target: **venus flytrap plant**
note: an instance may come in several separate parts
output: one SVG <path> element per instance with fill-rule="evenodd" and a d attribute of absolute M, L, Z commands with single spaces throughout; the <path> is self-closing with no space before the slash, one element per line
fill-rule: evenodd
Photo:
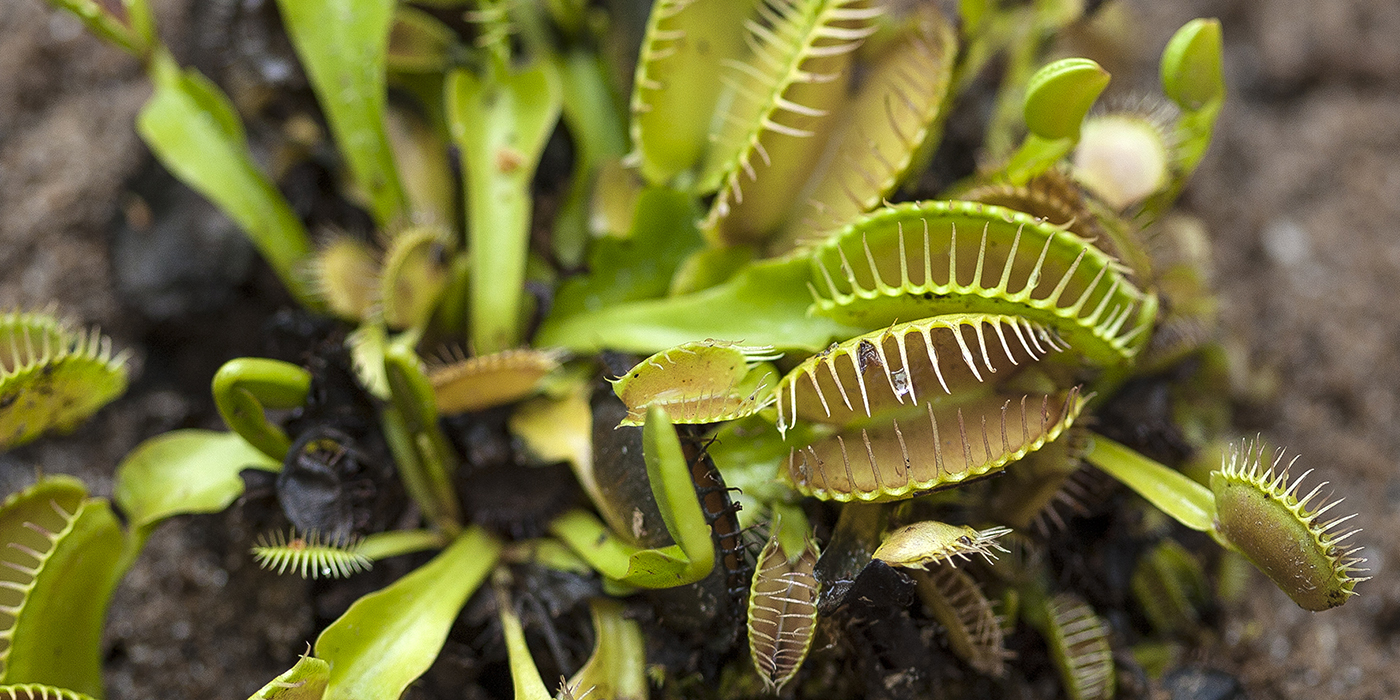
<path fill-rule="evenodd" d="M 996 544 L 997 538 L 1011 532 L 1010 528 L 994 527 L 979 531 L 968 526 L 955 526 L 935 521 L 922 521 L 899 528 L 887 534 L 872 556 L 893 566 L 927 570 L 930 565 L 946 564 L 951 568 L 956 568 L 957 560 L 967 561 L 970 554 L 979 554 L 990 562 L 996 558 L 995 551 L 1007 551 Z"/>
<path fill-rule="evenodd" d="M 101 695 L 99 644 L 102 618 L 114 587 L 122 574 L 123 533 L 106 499 L 89 499 L 83 486 L 72 478 L 50 477 L 8 498 L 0 508 L 0 533 L 5 545 L 0 557 L 3 604 L 0 608 L 0 683 L 45 683 L 96 695 Z"/>
<path fill-rule="evenodd" d="M 302 656 L 292 668 L 275 678 L 252 696 L 248 700 L 318 700 L 323 697 L 330 676 L 330 667 L 326 661 L 308 655 Z"/>
<path fill-rule="evenodd" d="M 647 697 L 645 642 L 640 624 L 626 618 L 624 607 L 617 601 L 594 599 L 589 604 L 596 641 L 592 654 L 575 675 L 566 682 L 561 696 L 578 700 L 594 695 L 622 699 Z"/>
<path fill-rule="evenodd" d="M 1209 598 L 1209 590 L 1203 569 L 1186 549 L 1174 540 L 1166 539 L 1161 542 L 1147 555 L 1140 560 L 1133 573 L 1131 585 L 1134 595 L 1146 616 L 1160 632 L 1179 636 L 1197 632 L 1201 621 L 1201 609 Z"/>
<path fill-rule="evenodd" d="M 434 402 L 441 413 L 457 413 L 474 411 L 515 402 L 533 395 L 542 380 L 560 367 L 559 353 L 529 349 L 503 351 L 495 354 L 468 358 L 457 352 L 451 360 L 430 364 L 427 370 L 427 378 L 433 388 Z"/>
<path fill-rule="evenodd" d="M 395 223 L 407 214 L 406 200 L 385 129 L 386 84 L 385 57 L 396 4 L 393 0 L 362 2 L 355 0 L 288 0 L 277 3 L 281 18 L 305 70 L 355 183 L 355 189 L 381 228 Z"/>
<path fill-rule="evenodd" d="M 1209 533 L 1225 547 L 1240 552 L 1304 609 L 1320 611 L 1341 605 L 1356 594 L 1354 585 L 1367 579 L 1359 546 L 1343 543 L 1361 530 L 1338 528 L 1356 516 L 1322 518 L 1341 501 L 1314 501 L 1325 482 L 1300 497 L 1300 486 L 1308 473 L 1292 479 L 1280 449 L 1267 467 L 1261 449 L 1257 453 L 1243 443 L 1226 457 L 1221 469 L 1213 472 L 1209 489 L 1177 472 L 1129 451 L 1105 438 L 1097 437 L 1084 458 L 1109 473 L 1186 527 Z"/>
<path fill-rule="evenodd" d="M 1033 601 L 1027 609 L 1028 620 L 1039 627 L 1049 646 L 1069 697 L 1073 700 L 1106 700 L 1115 696 L 1116 678 L 1111 646 L 1108 641 L 1109 627 L 1089 606 L 1072 593 L 1061 593 L 1041 602 L 1043 610 L 1035 610 Z"/>
<path fill-rule="evenodd" d="M 24 684 L 0 685 L 0 696 L 10 700 L 92 700 L 91 696 L 52 686 L 30 683 Z"/>
<path fill-rule="evenodd" d="M 899 319 L 913 319 L 954 312 L 1009 313 L 1048 326 L 1087 361 L 1100 366 L 1122 365 L 1131 359 L 1149 336 L 1158 305 L 1153 293 L 1140 291 L 1122 264 L 1084 238 L 1016 210 L 964 201 L 901 204 L 884 208 L 835 233 L 812 251 L 816 275 L 822 282 L 814 290 L 816 313 L 866 328 L 880 328 Z"/>
<path fill-rule="evenodd" d="M 1142 206 L 1142 216 L 1146 221 L 1158 218 L 1175 202 L 1190 175 L 1200 163 L 1210 143 L 1216 121 L 1224 102 L 1225 93 L 1222 66 L 1222 32 L 1220 22 L 1214 19 L 1195 19 L 1183 26 L 1172 38 L 1163 53 L 1160 65 L 1160 76 L 1164 93 L 1182 110 L 1171 139 L 1175 147 L 1172 160 L 1172 178 L 1170 184 Z"/>
<path fill-rule="evenodd" d="M 107 499 L 89 496 L 82 484 L 67 476 L 44 477 L 28 489 L 10 496 L 0 507 L 0 661 L 0 681 L 17 693 L 31 692 L 37 697 L 102 696 L 100 644 L 103 618 L 114 588 L 134 562 L 156 525 L 173 515 L 220 511 L 244 491 L 237 472 L 246 467 L 270 469 L 274 462 L 233 435 L 190 430 L 173 432 L 146 442 L 124 460 L 117 470 L 114 502 L 126 518 L 121 524 Z"/>
<path fill-rule="evenodd" d="M 291 446 L 291 440 L 282 429 L 268 421 L 265 408 L 282 409 L 296 408 L 304 403 L 311 386 L 312 376 L 307 370 L 289 363 L 261 358 L 239 358 L 223 365 L 213 378 L 212 391 L 216 405 L 226 424 L 248 442 L 269 457 L 279 461 L 285 458 Z"/>
<path fill-rule="evenodd" d="M 539 55 L 530 66 L 518 69 L 511 65 L 508 42 L 502 37 L 489 42 L 484 76 L 460 69 L 449 74 L 446 93 L 452 137 L 459 148 L 465 175 L 468 246 L 471 251 L 469 283 L 471 288 L 470 335 L 479 352 L 490 353 L 517 346 L 522 340 L 521 315 L 531 204 L 529 186 L 546 141 L 562 110 L 562 89 L 555 65 Z M 504 3 L 487 2 L 481 12 L 484 36 L 493 37 L 509 31 Z"/>
<path fill-rule="evenodd" d="M 1029 133 L 1006 167 L 1006 178 L 1014 184 L 1023 185 L 1032 177 L 1069 154 L 1079 140 L 1084 117 L 1109 82 L 1109 74 L 1091 60 L 1079 58 L 1066 58 L 1051 64 L 1036 72 L 1027 88 L 1025 106 L 1025 122 Z"/>
<path fill-rule="evenodd" d="M 1081 426 L 1128 378 L 1198 351 L 1198 343 L 1162 350 L 1159 295 L 1205 294 L 1203 285 L 1176 285 L 1144 240 L 1201 159 L 1222 101 L 1219 23 L 1199 19 L 1182 28 L 1162 56 L 1162 89 L 1182 112 L 1153 118 L 1090 111 L 1110 78 L 1093 60 L 1065 58 L 1035 72 L 1046 37 L 1081 13 L 1072 2 L 1003 8 L 971 0 L 955 22 L 930 3 L 907 9 L 881 0 L 700 0 L 657 3 L 648 17 L 624 125 L 608 92 L 592 22 L 578 3 L 471 2 L 466 33 L 434 12 L 382 0 L 360 9 L 343 0 L 278 3 L 348 172 L 346 198 L 364 205 L 379 230 L 371 239 L 332 235 L 313 253 L 304 224 L 253 162 L 238 114 L 212 83 L 177 65 L 156 39 L 141 0 L 125 16 L 71 1 L 95 30 L 144 59 L 158 89 L 142 116 L 141 132 L 171 170 L 222 206 L 251 236 L 301 304 L 345 322 L 300 365 L 253 358 L 234 359 L 214 378 L 215 403 L 233 432 L 182 431 L 145 442 L 120 468 L 116 501 L 131 525 L 100 528 L 125 544 L 94 580 L 114 582 L 156 523 L 175 513 L 219 511 L 242 493 L 241 466 L 279 472 L 279 504 L 294 528 L 263 536 L 253 555 L 263 565 L 312 577 L 349 576 L 388 556 L 436 550 L 433 560 L 351 605 L 293 668 L 254 697 L 394 699 L 433 663 L 465 604 L 491 575 L 517 697 L 549 697 L 525 638 L 527 624 L 512 606 L 527 566 L 591 581 L 595 652 L 559 690 L 560 697 L 645 697 L 648 662 L 666 682 L 695 669 L 661 667 L 685 643 L 736 665 L 742 619 L 758 680 L 769 693 L 796 687 L 819 623 L 831 634 L 830 658 L 870 653 L 847 638 L 856 604 L 919 596 L 930 611 L 906 618 L 919 631 L 941 622 L 954 655 L 976 672 L 1001 677 L 1013 652 L 993 607 L 1040 630 L 1071 698 L 1111 697 L 1116 681 L 1109 624 L 1074 592 L 1051 587 L 1057 571 L 1028 530 L 1064 497 L 1079 457 L 1105 470 L 1177 520 L 1243 553 L 1308 610 L 1334 606 L 1354 595 L 1362 561 L 1317 496 L 1253 458 L 1227 462 L 1208 488 Z M 953 101 L 999 51 L 1009 67 L 989 129 L 986 167 L 935 200 L 895 202 L 932 156 Z M 422 521 L 394 531 L 352 517 L 340 472 L 384 465 L 365 480 L 397 478 Z M 535 182 L 553 133 L 574 146 L 570 183 L 555 194 Z M 101 690 L 92 661 L 80 676 L 11 679 Z M 509 525 L 494 533 L 489 501 L 520 497 Z M 566 461 L 587 503 L 544 474 Z M 295 495 L 300 478 L 325 477 L 333 492 Z M 762 550 L 744 528 L 783 521 Z M 605 165 L 623 151 L 630 136 L 629 172 Z M 1267 538 L 1253 523 L 1263 520 L 1291 535 Z M 455 183 L 447 147 L 455 147 L 464 182 Z M 389 104 L 388 85 L 413 106 L 407 112 Z M 100 501 L 64 491 L 76 506 Z"/>

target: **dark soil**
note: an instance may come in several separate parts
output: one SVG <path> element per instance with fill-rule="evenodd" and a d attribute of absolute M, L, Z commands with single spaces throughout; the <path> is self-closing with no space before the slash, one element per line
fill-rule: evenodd
<path fill-rule="evenodd" d="M 1122 82 L 1150 89 L 1154 59 L 1170 32 L 1192 16 L 1219 16 L 1224 23 L 1230 96 L 1211 151 L 1183 198 L 1183 209 L 1203 219 L 1211 233 L 1223 317 L 1242 394 L 1237 399 L 1239 433 L 1260 432 L 1304 456 L 1360 516 L 1374 580 L 1361 585 L 1362 597 L 1339 609 L 1318 615 L 1302 611 L 1260 576 L 1244 601 L 1227 612 L 1218 642 L 1195 653 L 1193 663 L 1240 677 L 1250 698 L 1400 698 L 1400 585 L 1386 567 L 1400 556 L 1400 352 L 1400 236 L 1400 58 L 1400 5 L 1391 0 L 1253 0 L 1160 2 L 1140 0 L 1120 9 L 1132 32 L 1118 48 L 1099 46 L 1104 62 Z M 139 440 L 177 427 L 219 427 L 206 397 L 208 377 L 227 358 L 261 352 L 256 328 L 283 298 L 229 223 L 154 170 L 131 125 L 148 89 L 135 62 L 86 34 L 78 23 L 33 0 L 0 3 L 0 308 L 57 306 L 83 323 L 96 323 L 135 353 L 133 390 L 77 432 L 0 455 L 0 494 L 31 481 L 36 469 L 80 475 L 99 494 L 110 494 L 112 468 Z M 182 518 L 161 527 L 116 596 L 109 619 L 107 680 L 110 698 L 195 697 L 242 699 L 290 664 L 317 632 L 307 583 L 258 571 L 245 552 L 253 528 L 236 514 Z M 239 3 L 211 1 L 193 18 L 186 2 L 160 2 L 163 34 L 181 58 L 207 56 L 209 39 L 190 27 Z M 150 209 L 179 211 L 178 226 L 150 226 Z"/>

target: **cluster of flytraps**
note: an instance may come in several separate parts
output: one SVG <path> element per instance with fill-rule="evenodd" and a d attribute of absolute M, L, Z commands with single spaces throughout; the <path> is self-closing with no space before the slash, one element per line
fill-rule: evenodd
<path fill-rule="evenodd" d="M 351 191 L 382 229 L 378 242 L 336 235 L 313 251 L 303 225 L 253 160 L 234 104 L 197 72 L 181 69 L 157 40 L 146 3 L 131 0 L 118 15 L 92 0 L 53 0 L 144 61 L 157 88 L 139 121 L 142 134 L 165 165 L 239 221 L 303 305 L 351 324 L 343 366 L 327 352 L 309 367 L 253 357 L 230 361 L 213 380 L 214 399 L 233 432 L 179 431 L 148 440 L 119 465 L 113 507 L 70 479 L 48 478 L 0 506 L 0 694 L 25 699 L 100 696 L 100 630 L 107 599 L 154 527 L 172 514 L 221 511 L 242 494 L 246 468 L 276 473 L 278 500 L 295 530 L 263 537 L 254 554 L 266 566 L 313 576 L 350 576 L 389 556 L 437 550 L 424 566 L 360 600 L 320 634 L 311 653 L 253 697 L 394 699 L 433 663 L 465 602 L 490 580 L 518 698 L 548 698 L 511 595 L 518 565 L 530 564 L 604 582 L 590 605 L 596 649 L 558 695 L 596 699 L 647 696 L 647 640 L 625 597 L 647 588 L 688 592 L 712 618 L 740 598 L 754 674 L 713 689 L 719 695 L 782 690 L 794 677 L 864 571 L 896 567 L 946 633 L 947 648 L 982 675 L 1006 672 L 1005 629 L 1022 619 L 1042 633 L 1071 698 L 1111 698 L 1116 678 L 1107 625 L 1075 592 L 1052 590 L 1032 522 L 1056 518 L 1082 460 L 1098 466 L 1178 521 L 1248 558 L 1307 610 L 1345 603 L 1364 571 L 1340 519 L 1277 458 L 1241 447 L 1203 484 L 1074 425 L 1129 377 L 1201 352 L 1211 320 L 1209 294 L 1191 267 L 1151 256 L 1142 236 L 1161 220 L 1204 152 L 1223 99 L 1218 22 L 1194 20 L 1173 36 L 1160 65 L 1170 111 L 1088 114 L 1109 78 L 1092 60 L 1064 59 L 1032 72 L 1043 38 L 1079 16 L 1072 3 L 1005 8 L 964 1 L 957 26 L 928 2 L 901 9 L 868 0 L 660 0 L 652 8 L 634 75 L 629 121 L 616 116 L 593 44 L 601 31 L 582 3 L 475 3 L 476 45 L 442 19 L 460 2 L 280 1 L 284 21 L 344 157 Z M 124 368 L 92 334 L 73 334 L 45 315 L 0 316 L 0 446 L 71 425 L 125 387 Z M 591 505 L 548 514 L 544 538 L 513 541 L 471 521 L 457 494 L 475 487 L 440 417 L 509 406 L 509 431 L 538 464 L 568 463 Z M 1007 75 L 985 144 L 991 168 L 934 201 L 888 203 L 931 159 L 950 103 L 999 51 L 1007 53 Z M 588 273 L 566 277 L 530 255 L 531 181 L 547 138 L 560 119 L 574 141 L 574 180 L 551 227 L 550 253 L 563 263 L 587 261 Z M 1199 562 L 1166 539 L 1140 565 L 1148 617 L 1168 629 L 1205 595 Z M 382 531 L 346 482 L 395 476 L 421 516 L 422 529 Z M 597 396 L 595 352 L 650 354 Z M 528 349 L 526 279 L 558 289 Z M 420 349 L 456 339 L 474 349 L 425 364 Z M 386 81 L 423 103 L 415 116 L 387 105 Z M 764 522 L 772 537 L 753 559 L 744 530 Z M 808 515 L 838 512 L 822 547 Z M 463 215 L 445 139 L 461 156 Z M 268 419 L 267 408 L 295 411 L 286 425 Z M 842 504 L 825 512 L 805 498 Z"/>

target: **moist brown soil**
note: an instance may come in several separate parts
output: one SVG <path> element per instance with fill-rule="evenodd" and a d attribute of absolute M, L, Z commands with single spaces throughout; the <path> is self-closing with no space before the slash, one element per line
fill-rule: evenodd
<path fill-rule="evenodd" d="M 1387 566 L 1400 551 L 1400 300 L 1400 40 L 1400 5 L 1391 0 L 1232 0 L 1136 1 L 1123 8 L 1128 40 L 1098 48 L 1119 81 L 1149 89 L 1153 60 L 1172 30 L 1193 16 L 1218 16 L 1224 23 L 1230 96 L 1210 152 L 1183 198 L 1182 209 L 1203 219 L 1211 233 L 1222 317 L 1239 386 L 1237 431 L 1263 434 L 1303 456 L 1358 513 L 1374 579 L 1361 585 L 1361 598 L 1327 614 L 1304 613 L 1261 577 L 1225 616 L 1218 641 L 1192 654 L 1195 665 L 1226 670 L 1242 679 L 1249 698 L 1400 698 L 1400 584 Z M 130 276 L 131 262 L 114 268 L 114 250 L 142 249 L 145 212 L 128 191 L 159 176 L 133 130 L 133 118 L 149 91 L 136 64 L 36 0 L 17 0 L 0 5 L 0 308 L 58 306 L 67 316 L 98 325 L 135 353 L 133 390 L 77 432 L 0 455 L 0 494 L 31 481 L 36 469 L 80 475 L 99 494 L 111 494 L 111 469 L 130 448 L 146 437 L 177 427 L 219 427 L 206 397 L 207 380 L 222 360 L 260 351 L 252 332 L 280 299 L 267 275 L 221 221 L 194 203 L 185 224 L 193 240 L 167 254 L 227 273 L 193 293 L 198 302 L 172 305 Z M 116 595 L 109 618 L 107 678 L 110 698 L 192 697 L 242 699 L 289 665 L 315 634 L 308 584 L 256 570 L 244 552 L 252 533 L 237 513 L 178 519 L 161 527 Z M 180 57 L 197 52 L 200 36 L 186 2 L 159 3 L 163 34 Z M 202 276 L 196 271 L 171 283 L 177 287 Z"/>

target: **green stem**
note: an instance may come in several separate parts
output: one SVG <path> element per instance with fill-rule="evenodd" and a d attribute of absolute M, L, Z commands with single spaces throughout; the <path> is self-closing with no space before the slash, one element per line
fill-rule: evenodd
<path fill-rule="evenodd" d="M 341 154 L 372 216 L 381 228 L 388 228 L 407 213 L 405 196 L 383 120 L 387 98 L 386 55 L 393 20 L 394 0 L 279 0 L 278 5 L 285 28 L 321 106 Z"/>
<path fill-rule="evenodd" d="M 268 421 L 264 408 L 287 409 L 299 407 L 304 403 L 310 389 L 311 375 L 307 370 L 289 363 L 265 358 L 237 358 L 224 364 L 215 375 L 212 384 L 212 392 L 218 410 L 228 426 L 252 445 L 270 457 L 279 461 L 285 460 L 291 441 L 281 429 Z"/>
<path fill-rule="evenodd" d="M 438 425 L 438 417 L 433 390 L 422 370 L 421 361 L 412 348 L 412 334 L 390 341 L 385 352 L 385 370 L 390 390 L 392 410 L 384 410 L 386 437 L 391 430 L 390 444 L 398 460 L 401 476 L 420 506 L 440 526 L 446 526 L 449 532 L 455 532 L 460 526 L 460 510 L 453 484 L 457 464 L 455 454 Z"/>
<path fill-rule="evenodd" d="M 444 548 L 450 541 L 441 531 L 425 530 L 398 530 L 378 533 L 367 536 L 357 550 L 362 556 L 375 561 L 416 552 Z"/>
<path fill-rule="evenodd" d="M 559 117 L 563 88 L 552 61 L 538 60 L 533 66 L 518 70 L 494 63 L 483 77 L 463 69 L 451 72 L 446 86 L 449 122 L 454 142 L 460 150 L 466 190 L 467 234 L 471 267 L 468 283 L 470 291 L 470 336 L 478 354 L 489 354 L 513 347 L 522 341 L 523 288 L 533 206 L 530 186 L 546 141 Z"/>
<path fill-rule="evenodd" d="M 278 189 L 258 167 L 247 144 L 241 121 L 229 98 L 218 87 L 194 69 L 182 70 L 167 50 L 158 46 L 152 53 L 146 68 L 155 89 L 137 118 L 137 130 L 160 162 L 178 179 L 214 203 L 242 229 L 298 302 L 309 309 L 322 308 L 322 303 L 299 267 L 311 252 L 311 242 L 303 224 Z"/>
<path fill-rule="evenodd" d="M 1105 437 L 1094 434 L 1083 458 L 1133 490 L 1160 510 L 1191 529 L 1203 532 L 1214 532 L 1213 524 L 1216 511 L 1214 495 L 1209 489 L 1177 471 L 1169 468 Z"/>
<path fill-rule="evenodd" d="M 622 580 L 627 576 L 631 556 L 642 549 L 626 543 L 614 535 L 598 518 L 584 510 L 572 510 L 560 516 L 550 523 L 548 531 L 562 541 L 591 567 L 609 579 Z"/>
<path fill-rule="evenodd" d="M 521 621 L 515 611 L 505 585 L 498 579 L 494 585 L 502 630 L 506 643 L 509 665 L 514 687 L 514 700 L 548 700 L 552 697 L 542 680 L 526 642 Z"/>
<path fill-rule="evenodd" d="M 438 498 L 440 484 L 434 484 L 423 467 L 409 429 L 399 411 L 394 406 L 386 406 L 381 413 L 381 427 L 397 467 L 397 471 L 406 491 L 423 513 L 425 519 L 449 535 L 460 529 L 455 497 L 450 500 Z"/>

